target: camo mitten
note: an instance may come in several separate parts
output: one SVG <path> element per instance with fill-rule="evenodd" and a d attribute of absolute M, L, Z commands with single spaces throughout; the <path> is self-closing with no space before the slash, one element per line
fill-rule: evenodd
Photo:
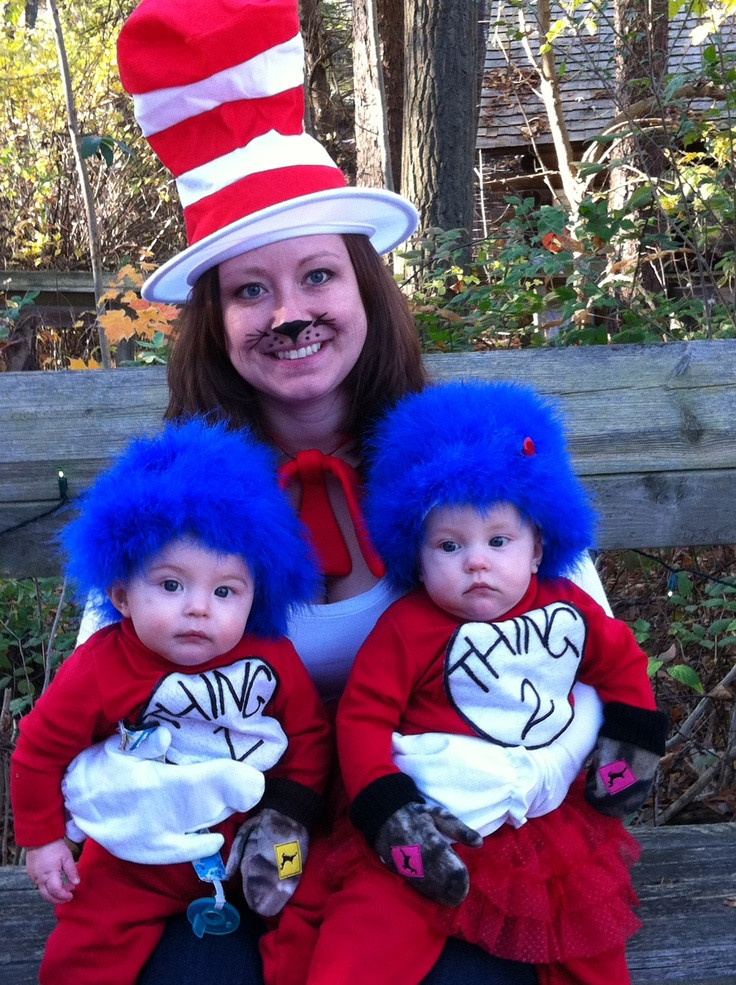
<path fill-rule="evenodd" d="M 308 850 L 308 833 L 305 825 L 272 808 L 264 808 L 244 822 L 235 837 L 226 866 L 226 878 L 231 877 L 239 868 L 242 875 L 244 896 L 249 907 L 263 917 L 276 916 L 289 900 L 298 886 Z"/>
<path fill-rule="evenodd" d="M 425 896 L 443 905 L 456 906 L 467 896 L 469 888 L 469 875 L 465 865 L 449 845 L 450 840 L 477 848 L 482 842 L 482 837 L 444 808 L 412 802 L 397 810 L 381 827 L 376 838 L 375 847 L 383 861 L 395 872 L 409 881 L 413 888 Z"/>
<path fill-rule="evenodd" d="M 640 808 L 651 792 L 659 760 L 664 753 L 668 721 L 665 713 L 639 708 L 619 702 L 611 702 L 604 707 L 604 719 L 587 772 L 585 795 L 587 801 L 603 815 L 622 818 Z"/>

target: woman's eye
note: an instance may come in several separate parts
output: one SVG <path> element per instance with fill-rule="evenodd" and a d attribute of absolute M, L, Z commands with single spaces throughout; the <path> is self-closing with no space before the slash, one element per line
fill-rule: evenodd
<path fill-rule="evenodd" d="M 263 292 L 263 288 L 257 283 L 243 285 L 238 291 L 238 295 L 247 300 L 254 300 L 260 297 L 261 293 Z"/>
<path fill-rule="evenodd" d="M 327 282 L 331 276 L 330 272 L 322 269 L 313 271 L 308 274 L 306 279 L 309 284 L 314 286 L 318 286 Z"/>
<path fill-rule="evenodd" d="M 214 591 L 214 595 L 219 598 L 225 598 L 229 597 L 232 593 L 232 589 L 227 586 L 218 586 Z"/>
<path fill-rule="evenodd" d="M 457 550 L 458 546 L 456 542 L 452 541 L 445 541 L 440 544 L 440 548 L 443 552 L 447 553 L 451 553 Z"/>
<path fill-rule="evenodd" d="M 173 593 L 179 591 L 181 587 L 179 582 L 174 579 L 167 579 L 162 582 L 162 586 L 166 592 Z"/>

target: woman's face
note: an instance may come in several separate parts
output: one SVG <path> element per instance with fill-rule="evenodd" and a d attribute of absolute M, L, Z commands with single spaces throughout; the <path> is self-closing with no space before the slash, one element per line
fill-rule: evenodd
<path fill-rule="evenodd" d="M 343 240 L 339 235 L 314 235 L 291 239 L 257 248 L 219 264 L 219 278 L 227 352 L 236 371 L 266 399 L 282 403 L 314 401 L 337 392 L 358 359 L 366 338 L 367 322 L 353 267 Z"/>

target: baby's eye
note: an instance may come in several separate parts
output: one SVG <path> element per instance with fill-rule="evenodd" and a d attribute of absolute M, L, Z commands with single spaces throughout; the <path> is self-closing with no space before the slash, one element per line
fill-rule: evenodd
<path fill-rule="evenodd" d="M 318 286 L 325 283 L 330 279 L 331 275 L 330 271 L 323 269 L 312 271 L 307 275 L 306 279 L 309 284 L 313 286 Z"/>
<path fill-rule="evenodd" d="M 446 553 L 451 553 L 459 549 L 459 545 L 455 542 L 450 540 L 441 542 L 440 547 L 441 550 Z"/>
<path fill-rule="evenodd" d="M 219 598 L 226 598 L 230 596 L 233 592 L 231 588 L 227 586 L 218 586 L 214 591 L 214 595 Z"/>
<path fill-rule="evenodd" d="M 162 583 L 163 590 L 167 592 L 174 593 L 181 590 L 181 584 L 177 580 L 173 579 L 165 579 Z"/>
<path fill-rule="evenodd" d="M 237 292 L 240 297 L 247 300 L 254 300 L 260 297 L 263 291 L 263 289 L 261 285 L 257 283 L 251 283 L 242 286 Z"/>
<path fill-rule="evenodd" d="M 496 548 L 500 548 L 504 546 L 508 542 L 509 538 L 500 535 L 493 537 L 489 540 L 489 546 Z"/>

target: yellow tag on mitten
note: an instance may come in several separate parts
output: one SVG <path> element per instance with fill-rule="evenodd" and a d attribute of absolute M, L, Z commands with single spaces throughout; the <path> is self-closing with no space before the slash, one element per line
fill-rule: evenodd
<path fill-rule="evenodd" d="M 278 874 L 280 880 L 290 878 L 301 874 L 302 870 L 302 863 L 299 845 L 298 841 L 294 841 L 285 843 L 274 845 Z"/>

